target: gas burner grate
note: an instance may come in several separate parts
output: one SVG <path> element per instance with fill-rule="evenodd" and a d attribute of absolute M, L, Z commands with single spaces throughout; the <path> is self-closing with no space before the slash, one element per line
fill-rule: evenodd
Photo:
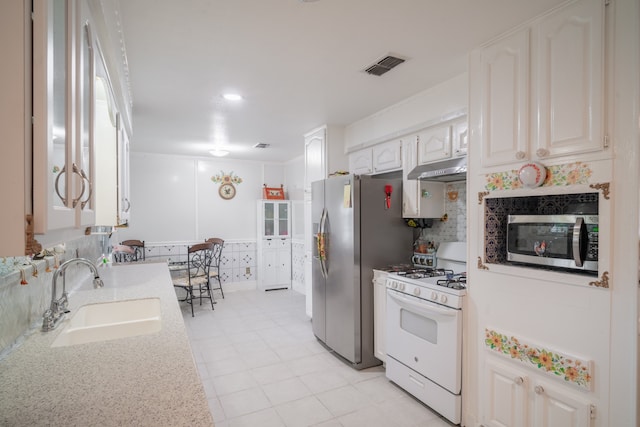
<path fill-rule="evenodd" d="M 460 274 L 447 274 L 445 279 L 437 280 L 436 285 L 458 290 L 466 289 L 466 273 L 462 273 Z"/>

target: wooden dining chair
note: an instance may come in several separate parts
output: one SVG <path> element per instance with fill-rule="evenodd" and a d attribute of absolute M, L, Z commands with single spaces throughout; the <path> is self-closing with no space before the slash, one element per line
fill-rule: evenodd
<path fill-rule="evenodd" d="M 212 280 L 216 280 L 218 283 L 218 287 L 214 288 L 211 288 L 211 290 L 220 290 L 223 300 L 224 298 L 224 293 L 222 287 L 220 273 L 220 269 L 221 255 L 224 245 L 224 240 L 220 238 L 210 238 L 205 241 L 212 243 L 214 245 L 213 249 L 213 253 L 211 267 L 209 273 L 209 283 Z"/>
<path fill-rule="evenodd" d="M 188 248 L 187 261 L 186 267 L 184 274 L 172 279 L 174 287 L 184 289 L 187 294 L 185 299 L 180 301 L 185 301 L 191 305 L 192 317 L 194 317 L 193 301 L 196 297 L 195 292 L 196 288 L 199 292 L 200 306 L 203 298 L 209 298 L 213 310 L 214 306 L 213 296 L 209 284 L 209 270 L 211 265 L 214 245 L 215 244 L 208 242 L 193 245 Z"/>

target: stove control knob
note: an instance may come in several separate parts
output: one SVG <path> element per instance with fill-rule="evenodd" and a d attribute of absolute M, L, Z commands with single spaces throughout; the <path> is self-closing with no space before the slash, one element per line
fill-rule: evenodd
<path fill-rule="evenodd" d="M 440 300 L 442 304 L 443 302 L 443 304 L 447 302 L 447 296 L 443 294 L 443 295 L 440 296 Z"/>
<path fill-rule="evenodd" d="M 399 285 L 399 289 L 402 291 L 406 290 L 405 289 L 405 285 L 404 283 L 400 283 Z"/>
<path fill-rule="evenodd" d="M 438 299 L 438 295 L 434 290 L 431 294 L 431 299 L 435 301 L 439 300 Z"/>
<path fill-rule="evenodd" d="M 398 287 L 398 283 L 394 281 L 393 283 L 392 281 L 392 288 L 395 289 Z"/>
<path fill-rule="evenodd" d="M 414 295 L 419 296 L 420 294 L 420 288 L 415 287 L 413 291 Z"/>

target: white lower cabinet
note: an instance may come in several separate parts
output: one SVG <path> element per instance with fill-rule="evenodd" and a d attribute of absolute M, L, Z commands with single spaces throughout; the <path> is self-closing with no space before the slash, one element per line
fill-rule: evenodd
<path fill-rule="evenodd" d="M 291 284 L 291 240 L 288 238 L 274 239 L 266 239 L 262 242 L 259 260 L 260 271 L 258 276 L 259 278 L 259 285 L 261 289 L 289 288 Z"/>
<path fill-rule="evenodd" d="M 383 362 L 386 362 L 386 348 L 385 344 L 386 340 L 386 281 L 389 273 L 380 270 L 374 270 L 373 284 L 374 288 L 374 356 Z"/>
<path fill-rule="evenodd" d="M 485 385 L 483 407 L 483 420 L 482 425 L 486 427 L 532 426 L 537 427 L 590 427 L 592 423 L 592 418 L 595 414 L 594 408 L 584 395 L 567 387 L 540 378 L 536 375 L 497 360 L 492 357 L 486 360 L 485 371 Z"/>

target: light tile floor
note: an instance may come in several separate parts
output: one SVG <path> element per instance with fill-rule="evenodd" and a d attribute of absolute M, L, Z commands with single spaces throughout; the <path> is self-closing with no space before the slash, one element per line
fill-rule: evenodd
<path fill-rule="evenodd" d="M 311 321 L 305 314 L 305 300 L 303 295 L 291 290 L 275 291 L 247 291 L 227 292 L 224 299 L 218 298 L 215 311 L 203 301 L 203 306 L 196 305 L 195 318 L 191 317 L 190 309 L 182 302 L 183 313 L 193 351 L 216 427 L 238 427 L 245 426 L 274 427 L 278 426 L 295 427 L 301 426 L 346 427 L 439 427 L 452 425 L 385 378 L 383 367 L 377 367 L 357 371 L 338 359 L 318 343 L 312 331 Z"/>

